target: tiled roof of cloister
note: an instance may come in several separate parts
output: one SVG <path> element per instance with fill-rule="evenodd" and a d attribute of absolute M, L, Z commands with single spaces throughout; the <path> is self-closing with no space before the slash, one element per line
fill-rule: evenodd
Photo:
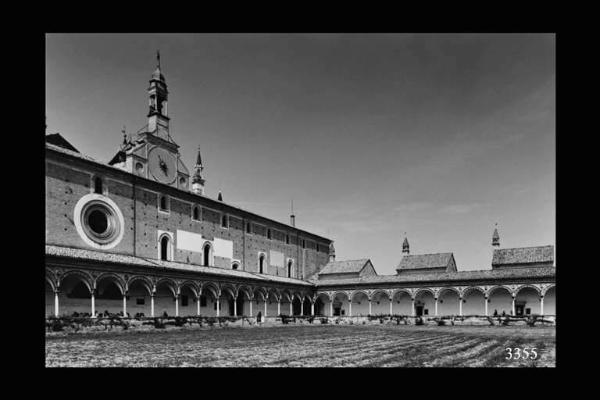
<path fill-rule="evenodd" d="M 433 254 L 429 254 L 409 255 L 404 255 L 396 269 L 416 269 L 439 268 L 444 268 L 448 266 L 452 257 L 452 253 L 437 253 Z"/>
<path fill-rule="evenodd" d="M 356 273 L 360 272 L 369 261 L 369 259 L 361 259 L 357 260 L 352 260 L 336 261 L 327 263 L 323 269 L 317 275 L 340 273 Z"/>
<path fill-rule="evenodd" d="M 428 273 L 405 275 L 388 275 L 366 276 L 357 278 L 341 279 L 323 279 L 318 281 L 317 286 L 331 286 L 361 284 L 399 283 L 406 284 L 428 282 L 436 282 L 440 283 L 462 281 L 476 281 L 483 280 L 491 282 L 495 280 L 517 278 L 532 278 L 555 277 L 555 267 L 535 267 L 531 268 L 519 268 L 509 269 L 487 270 L 465 271 Z"/>
<path fill-rule="evenodd" d="M 66 247 L 50 245 L 46 245 L 46 255 L 82 260 L 118 264 L 156 268 L 163 268 L 170 269 L 174 271 L 189 271 L 227 277 L 254 279 L 269 282 L 287 283 L 301 285 L 312 286 L 312 284 L 303 280 L 278 276 L 259 274 L 246 271 L 234 270 L 168 261 L 133 256 Z"/>
<path fill-rule="evenodd" d="M 520 248 L 497 249 L 493 251 L 492 265 L 520 264 L 539 263 L 549 263 L 554 261 L 554 246 L 549 245 L 547 246 L 526 247 Z"/>

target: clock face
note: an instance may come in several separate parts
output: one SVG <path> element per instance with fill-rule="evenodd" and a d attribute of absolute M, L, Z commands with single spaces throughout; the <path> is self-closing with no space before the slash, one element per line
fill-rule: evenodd
<path fill-rule="evenodd" d="M 155 147 L 149 151 L 148 158 L 148 165 L 150 174 L 158 181 L 162 183 L 169 184 L 173 183 L 177 177 L 176 160 L 173 154 L 163 148 Z"/>

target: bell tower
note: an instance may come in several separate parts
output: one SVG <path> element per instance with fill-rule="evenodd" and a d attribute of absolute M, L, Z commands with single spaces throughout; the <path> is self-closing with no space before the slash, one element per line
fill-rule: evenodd
<path fill-rule="evenodd" d="M 148 132 L 170 142 L 172 141 L 169 134 L 169 124 L 168 109 L 167 105 L 168 101 L 168 92 L 165 78 L 161 71 L 160 60 L 160 54 L 157 50 L 157 66 L 150 79 L 150 85 L 148 89 L 149 101 L 148 126 Z"/>

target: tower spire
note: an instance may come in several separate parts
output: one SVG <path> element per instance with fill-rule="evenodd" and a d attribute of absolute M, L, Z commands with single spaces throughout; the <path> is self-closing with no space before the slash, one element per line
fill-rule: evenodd
<path fill-rule="evenodd" d="M 192 178 L 192 192 L 199 195 L 204 195 L 204 188 L 205 180 L 202 175 L 203 171 L 203 166 L 201 157 L 200 146 L 198 146 L 198 150 L 196 163 L 194 167 L 194 172 Z"/>
<path fill-rule="evenodd" d="M 157 68 L 161 69 L 160 68 L 160 53 L 158 49 L 157 50 L 156 54 L 157 60 Z"/>
<path fill-rule="evenodd" d="M 158 49 L 156 54 L 157 62 L 156 68 L 152 74 L 150 81 L 150 85 L 148 89 L 149 102 L 148 125 L 148 132 L 149 132 L 167 141 L 172 142 L 169 132 L 168 101 L 168 93 L 166 81 L 164 75 L 162 74 L 160 62 L 160 54 Z"/>

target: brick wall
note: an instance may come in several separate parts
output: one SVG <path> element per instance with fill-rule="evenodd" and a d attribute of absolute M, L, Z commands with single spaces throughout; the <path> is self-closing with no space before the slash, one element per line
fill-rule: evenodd
<path fill-rule="evenodd" d="M 200 234 L 209 240 L 217 238 L 233 241 L 233 259 L 240 261 L 240 269 L 258 273 L 258 255 L 262 252 L 266 255 L 265 273 L 280 276 L 287 276 L 287 262 L 288 258 L 294 259 L 293 278 L 306 277 L 321 269 L 327 262 L 329 241 L 321 240 L 318 252 L 314 238 L 292 229 L 287 230 L 262 218 L 254 218 L 228 206 L 185 193 L 142 179 L 136 179 L 135 188 L 131 175 L 112 170 L 101 165 L 71 159 L 60 153 L 51 152 L 46 161 L 46 244 L 92 249 L 80 236 L 75 227 L 74 220 L 75 205 L 81 197 L 92 192 L 91 183 L 92 175 L 103 177 L 107 196 L 116 203 L 123 215 L 125 223 L 123 237 L 120 243 L 109 251 L 115 253 L 127 254 L 156 259 L 159 253 L 158 230 L 171 232 L 175 241 L 177 229 Z M 173 257 L 174 261 L 201 265 L 203 260 L 200 252 L 178 249 L 175 242 Z M 271 250 L 284 254 L 284 265 L 279 267 L 270 265 L 269 255 Z M 169 213 L 161 212 L 158 208 L 160 190 L 169 197 Z M 231 260 L 220 257 L 214 257 L 214 267 L 231 268 Z M 192 208 L 195 204 L 201 206 L 201 221 L 192 220 Z M 228 227 L 222 227 L 222 213 L 228 214 Z M 252 233 L 246 233 L 247 222 L 251 223 Z M 304 238 L 306 249 L 301 248 Z M 271 239 L 266 236 L 270 229 Z M 290 242 L 286 245 L 286 234 Z"/>

